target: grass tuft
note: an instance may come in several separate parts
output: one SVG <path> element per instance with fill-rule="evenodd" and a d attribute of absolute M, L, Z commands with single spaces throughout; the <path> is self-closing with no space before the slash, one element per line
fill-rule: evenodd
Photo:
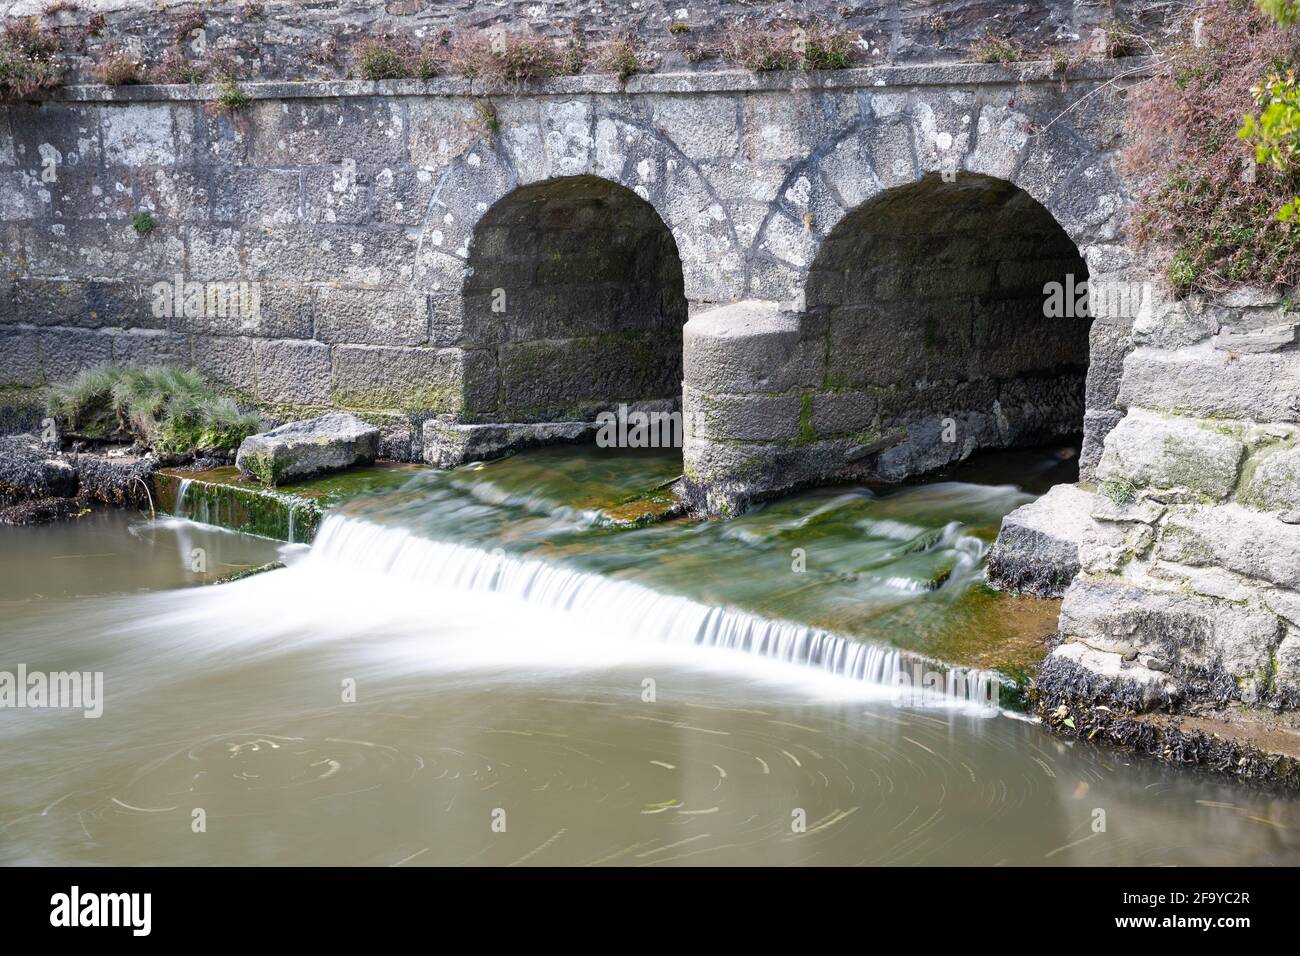
<path fill-rule="evenodd" d="M 989 32 L 975 40 L 971 45 L 970 52 L 972 60 L 977 63 L 987 64 L 1016 62 L 1022 58 L 1023 51 L 1012 39 Z"/>
<path fill-rule="evenodd" d="M 106 366 L 83 371 L 70 381 L 50 388 L 49 413 L 62 421 L 70 435 L 99 440 L 135 439 L 149 446 L 162 457 L 172 458 L 213 451 L 231 451 L 257 429 L 257 418 L 252 414 L 241 412 L 233 400 L 216 392 L 198 371 L 164 366 L 133 368 Z"/>
<path fill-rule="evenodd" d="M 803 26 L 763 29 L 741 24 L 734 26 L 724 35 L 720 51 L 723 58 L 753 72 L 792 70 L 829 70 L 844 69 L 853 65 L 859 49 L 859 36 L 851 31 L 834 28 L 818 23 Z"/>
<path fill-rule="evenodd" d="M 102 60 L 95 64 L 91 71 L 92 78 L 97 82 L 109 86 L 135 85 L 143 82 L 143 63 L 126 52 L 109 52 Z"/>

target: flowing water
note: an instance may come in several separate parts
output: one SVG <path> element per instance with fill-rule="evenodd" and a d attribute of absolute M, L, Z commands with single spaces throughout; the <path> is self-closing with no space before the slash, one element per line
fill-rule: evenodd
<path fill-rule="evenodd" d="M 1063 744 L 1026 719 L 968 703 L 986 669 L 1014 676 L 1039 654 L 1056 605 L 995 596 L 980 584 L 983 557 L 1002 515 L 1063 476 L 1058 459 L 1030 453 L 984 460 L 947 480 L 893 489 L 837 488 L 793 496 L 733 521 L 624 527 L 629 500 L 671 478 L 681 462 L 668 456 L 564 448 L 447 473 L 423 471 L 335 505 L 310 549 L 177 520 L 107 512 L 55 527 L 0 530 L 0 670 L 103 672 L 103 716 L 88 720 L 76 709 L 0 709 L 0 863 L 250 864 L 1164 864 L 1300 862 L 1300 803 L 1101 749 Z M 922 707 L 888 686 L 912 660 L 954 662 Z M 290 566 L 217 587 L 203 582 L 280 557 Z"/>

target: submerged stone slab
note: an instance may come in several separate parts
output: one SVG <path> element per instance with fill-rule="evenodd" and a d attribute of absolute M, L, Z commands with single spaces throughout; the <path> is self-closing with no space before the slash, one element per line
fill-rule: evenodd
<path fill-rule="evenodd" d="M 1057 485 L 1040 498 L 1013 511 L 1004 518 L 999 534 L 990 552 L 987 567 L 987 579 L 990 586 L 1000 590 L 1028 593 L 1042 597 L 1060 597 L 1080 570 L 1080 546 L 1088 534 L 1099 530 L 1091 515 L 1097 499 L 1095 495 L 1072 485 Z"/>
<path fill-rule="evenodd" d="M 426 421 L 423 426 L 424 462 L 447 469 L 470 462 L 497 458 L 521 449 L 559 443 L 580 441 L 594 434 L 597 426 L 594 422 L 576 421 L 553 423 L 466 424 L 435 418 Z"/>
<path fill-rule="evenodd" d="M 241 443 L 236 462 L 242 474 L 268 485 L 274 485 L 346 468 L 358 464 L 369 464 L 376 459 L 380 432 L 378 428 L 350 414 L 332 413 L 318 418 L 286 424 L 270 431 L 251 436 Z"/>
<path fill-rule="evenodd" d="M 1196 422 L 1156 415 L 1134 409 L 1107 436 L 1097 474 L 1099 480 L 1122 479 L 1139 486 L 1161 488 L 1181 487 L 1217 499 L 1224 499 L 1235 487 L 1246 446 L 1238 439 Z"/>

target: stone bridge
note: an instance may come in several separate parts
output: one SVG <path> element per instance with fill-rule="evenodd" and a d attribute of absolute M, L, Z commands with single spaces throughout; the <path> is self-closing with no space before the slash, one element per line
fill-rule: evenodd
<path fill-rule="evenodd" d="M 851 475 L 895 479 L 935 469 L 983 447 L 1007 447 L 1085 433 L 1085 472 L 1111 425 L 1132 314 L 1074 310 L 1077 284 L 1125 283 L 1135 275 L 1124 243 L 1125 193 L 1114 169 L 1125 87 L 1142 65 L 1129 60 L 1091 62 L 1061 78 L 1050 64 L 895 66 L 806 74 L 703 73 L 561 78 L 503 92 L 463 79 L 248 84 L 249 106 L 231 113 L 212 110 L 213 87 L 69 87 L 53 102 L 11 105 L 0 112 L 0 337 L 6 405 L 36 407 L 36 389 L 104 361 L 190 363 L 279 418 L 339 406 L 384 422 L 388 454 L 446 464 L 581 433 L 606 408 L 684 409 L 686 473 L 717 512 L 802 484 Z M 1056 281 L 1066 290 L 1064 311 L 1045 315 L 1045 286 Z M 138 213 L 149 212 L 151 232 L 132 228 Z"/>

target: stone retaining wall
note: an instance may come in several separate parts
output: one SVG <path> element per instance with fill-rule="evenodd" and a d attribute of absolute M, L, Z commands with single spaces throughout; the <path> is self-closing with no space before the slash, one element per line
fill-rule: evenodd
<path fill-rule="evenodd" d="M 1052 654 L 1054 680 L 1074 672 L 1102 675 L 1117 689 L 1112 697 L 1149 706 L 1176 701 L 1257 703 L 1290 708 L 1300 703 L 1300 352 L 1295 348 L 1300 319 L 1281 292 L 1243 290 L 1224 296 L 1155 301 L 1137 317 L 1119 387 L 1120 421 L 1107 436 L 1096 472 L 1097 492 L 1053 493 L 1007 517 L 991 558 L 990 575 L 995 584 L 1064 595 L 1060 628 L 1065 643 Z"/>

